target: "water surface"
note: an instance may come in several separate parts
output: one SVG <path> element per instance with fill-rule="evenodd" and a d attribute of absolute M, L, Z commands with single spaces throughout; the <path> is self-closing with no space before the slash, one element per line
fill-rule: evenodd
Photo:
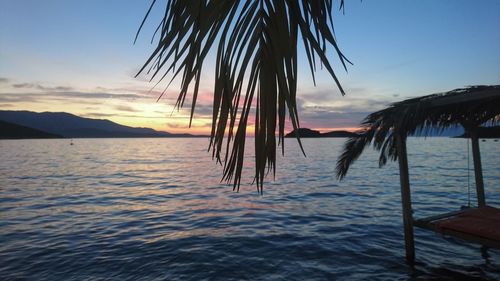
<path fill-rule="evenodd" d="M 481 251 L 481 247 L 420 230 L 415 230 L 417 263 L 413 268 L 405 263 L 397 162 L 378 169 L 377 153 L 370 150 L 357 161 L 343 182 L 336 181 L 334 173 L 335 163 L 344 139 L 305 139 L 307 158 L 303 157 L 293 140 L 286 140 L 286 156 L 279 158 L 275 182 L 270 179 L 265 186 L 264 195 L 260 196 L 251 185 L 252 165 L 250 156 L 240 193 L 233 192 L 231 186 L 220 183 L 221 167 L 215 164 L 206 151 L 208 143 L 206 139 L 77 139 L 71 147 L 68 140 L 26 140 L 0 141 L 0 276 L 5 280 L 136 280 L 140 278 L 148 280 L 421 280 L 437 279 L 490 280 L 500 279 L 500 250 Z M 419 217 L 455 210 L 468 203 L 468 186 L 471 190 L 471 203 L 475 204 L 473 172 L 467 170 L 467 140 L 443 138 L 409 139 L 408 147 L 414 216 Z M 481 142 L 487 203 L 500 208 L 500 142 L 489 141 Z"/>

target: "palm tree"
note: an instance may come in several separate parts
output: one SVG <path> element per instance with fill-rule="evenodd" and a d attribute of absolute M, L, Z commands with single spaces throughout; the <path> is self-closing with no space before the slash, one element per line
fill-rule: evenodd
<path fill-rule="evenodd" d="M 152 79 L 162 80 L 171 72 L 171 81 L 181 76 L 181 85 L 176 104 L 178 108 L 183 107 L 188 91 L 192 90 L 191 116 L 190 125 L 195 109 L 203 64 L 211 48 L 216 47 L 215 83 L 213 93 L 213 116 L 209 149 L 217 162 L 224 165 L 223 180 L 233 181 L 233 189 L 239 190 L 243 165 L 247 128 L 251 111 L 255 111 L 255 181 L 261 193 L 264 176 L 271 171 L 275 174 L 276 152 L 276 130 L 284 154 L 285 119 L 287 112 L 294 129 L 300 128 L 296 100 L 297 78 L 297 52 L 298 40 L 302 41 L 313 78 L 318 63 L 324 67 L 335 81 L 343 96 L 345 92 L 335 74 L 326 52 L 331 49 L 345 68 L 348 61 L 339 49 L 335 36 L 332 16 L 333 0 L 256 0 L 252 1 L 222 0 L 164 0 L 165 13 L 154 33 L 158 36 L 156 47 L 137 75 L 147 73 Z M 140 26 L 137 36 L 157 1 L 154 0 Z M 340 9 L 344 8 L 344 1 L 340 0 Z"/>

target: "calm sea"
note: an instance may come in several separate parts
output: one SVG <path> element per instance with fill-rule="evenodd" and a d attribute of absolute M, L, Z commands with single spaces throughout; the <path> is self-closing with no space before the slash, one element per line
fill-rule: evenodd
<path fill-rule="evenodd" d="M 0 280 L 339 280 L 427 280 L 431 279 L 500 280 L 500 250 L 481 251 L 481 247 L 420 230 L 415 230 L 417 263 L 413 268 L 405 263 L 397 162 L 378 169 L 377 154 L 370 149 L 355 164 L 345 180 L 339 183 L 334 176 L 335 161 L 343 144 L 344 139 L 310 139 L 304 141 L 307 157 L 302 156 L 294 140 L 286 140 L 286 155 L 279 158 L 276 180 L 267 182 L 262 197 L 251 184 L 252 158 L 248 158 L 248 167 L 241 190 L 236 194 L 229 185 L 220 183 L 221 167 L 215 164 L 206 150 L 207 139 L 76 139 L 71 147 L 69 140 L 26 140 L 0 141 Z M 408 146 L 414 216 L 419 217 L 455 210 L 468 203 L 468 185 L 471 189 L 471 202 L 475 204 L 473 172 L 467 170 L 467 141 L 462 139 L 436 138 L 412 138 Z M 500 143 L 489 140 L 481 143 L 487 201 L 492 206 L 500 207 Z"/>

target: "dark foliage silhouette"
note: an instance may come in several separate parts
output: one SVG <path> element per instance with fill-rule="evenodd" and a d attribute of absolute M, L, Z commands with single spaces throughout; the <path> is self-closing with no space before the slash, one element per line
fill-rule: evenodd
<path fill-rule="evenodd" d="M 262 192 L 262 186 L 265 175 L 271 171 L 275 172 L 277 145 L 283 144 L 287 114 L 294 129 L 300 128 L 296 99 L 298 66 L 297 48 L 300 40 L 303 44 L 313 79 L 314 73 L 319 65 L 328 71 L 343 95 L 344 91 L 334 72 L 331 60 L 327 55 L 327 50 L 339 58 L 344 68 L 349 62 L 339 49 L 335 36 L 332 16 L 334 1 L 291 0 L 219 1 L 198 0 L 194 1 L 176 0 L 158 1 L 154 0 L 139 29 L 139 34 L 152 9 L 164 5 L 164 15 L 157 27 L 153 39 L 157 36 L 156 47 L 139 72 L 149 74 L 151 80 L 163 81 L 170 72 L 170 82 L 177 78 L 181 78 L 181 87 L 176 104 L 178 108 L 183 106 L 189 93 L 191 93 L 191 121 L 195 110 L 203 65 L 210 50 L 216 47 L 215 82 L 213 93 L 213 116 L 209 149 L 216 161 L 224 165 L 223 180 L 232 181 L 235 189 L 239 189 L 243 167 L 247 130 L 252 115 L 255 119 L 255 180 L 258 190 Z M 344 6 L 343 0 L 338 4 L 341 10 Z M 278 144 L 276 140 L 276 131 L 278 136 Z"/>

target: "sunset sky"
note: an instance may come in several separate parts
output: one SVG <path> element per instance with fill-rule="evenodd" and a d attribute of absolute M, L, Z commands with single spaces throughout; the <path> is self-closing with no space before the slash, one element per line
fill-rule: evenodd
<path fill-rule="evenodd" d="M 188 129 L 188 108 L 179 111 L 173 110 L 179 83 L 175 83 L 168 89 L 166 98 L 156 101 L 165 84 L 151 91 L 153 84 L 144 77 L 134 78 L 135 73 L 146 60 L 153 47 L 149 42 L 162 12 L 159 5 L 134 46 L 133 38 L 151 1 L 113 0 L 0 0 L 0 110 L 63 111 L 90 118 L 108 119 L 124 125 L 148 127 L 171 132 L 208 133 L 211 120 L 211 93 L 213 85 L 213 56 L 208 59 L 202 81 L 201 95 L 192 128 Z M 345 72 L 331 53 L 339 78 L 347 93 L 343 98 L 326 71 L 317 72 L 317 86 L 313 85 L 305 57 L 301 54 L 299 61 L 299 110 L 302 126 L 325 131 L 342 128 L 355 128 L 361 119 L 369 113 L 382 108 L 392 102 L 411 97 L 445 91 L 470 85 L 487 84 L 500 84 L 500 1 L 496 0 L 431 0 L 409 1 L 368 0 L 364 1 L 346 1 L 345 15 L 337 11 L 334 18 L 337 38 L 343 52 L 354 64 Z"/>

